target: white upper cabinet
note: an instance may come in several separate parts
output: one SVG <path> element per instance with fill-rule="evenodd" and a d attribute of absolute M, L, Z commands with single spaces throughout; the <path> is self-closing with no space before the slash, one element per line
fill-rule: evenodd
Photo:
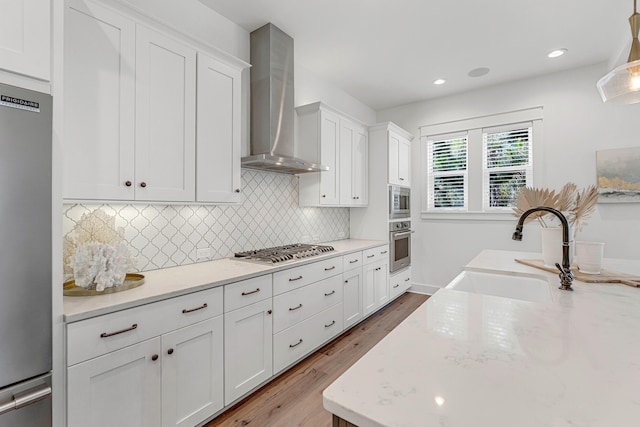
<path fill-rule="evenodd" d="M 395 185 L 410 186 L 410 143 L 409 139 L 396 131 L 392 130 L 389 130 L 388 135 L 389 161 L 388 165 L 389 177 L 389 183 Z"/>
<path fill-rule="evenodd" d="M 66 5 L 65 16 L 64 100 L 63 177 L 63 193 L 65 198 L 80 199 L 132 200 L 134 196 L 135 74 L 135 22 L 96 4 L 81 0 L 69 0 Z"/>
<path fill-rule="evenodd" d="M 195 195 L 195 124 L 196 90 L 196 50 L 139 25 L 136 32 L 136 92 L 135 157 L 135 200 L 192 201 Z"/>
<path fill-rule="evenodd" d="M 329 167 L 329 171 L 301 174 L 299 180 L 300 187 L 299 200 L 300 206 L 362 206 L 367 204 L 368 198 L 368 133 L 366 127 L 352 119 L 320 103 L 316 103 L 296 108 L 298 114 L 297 157 L 316 162 Z"/>
<path fill-rule="evenodd" d="M 241 201 L 241 176 L 240 172 L 241 142 L 241 69 L 230 66 L 220 61 L 199 53 L 198 58 L 197 91 L 197 202 L 213 202 L 236 203 Z"/>
<path fill-rule="evenodd" d="M 51 0 L 3 0 L 0 4 L 2 18 L 0 28 L 0 68 L 15 73 L 46 81 L 50 81 L 50 26 Z"/>
<path fill-rule="evenodd" d="M 65 13 L 64 120 L 63 156 L 64 163 L 63 195 L 66 200 L 101 200 L 232 203 L 240 201 L 241 73 L 246 64 L 238 60 L 226 62 L 201 53 L 189 43 L 139 23 L 134 19 L 89 0 L 67 0 Z"/>

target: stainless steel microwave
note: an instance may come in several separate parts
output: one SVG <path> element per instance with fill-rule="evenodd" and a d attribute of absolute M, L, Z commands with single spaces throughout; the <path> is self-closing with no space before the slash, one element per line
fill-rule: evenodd
<path fill-rule="evenodd" d="M 389 219 L 410 218 L 410 188 L 395 186 L 389 186 Z"/>

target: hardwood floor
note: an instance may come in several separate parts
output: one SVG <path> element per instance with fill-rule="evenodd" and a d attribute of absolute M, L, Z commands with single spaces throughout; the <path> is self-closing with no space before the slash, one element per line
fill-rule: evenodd
<path fill-rule="evenodd" d="M 276 427 L 281 426 L 332 427 L 332 415 L 322 407 L 322 391 L 401 322 L 428 298 L 426 295 L 407 293 L 386 307 L 311 355 L 274 380 L 208 423 L 205 427 L 234 426 Z"/>

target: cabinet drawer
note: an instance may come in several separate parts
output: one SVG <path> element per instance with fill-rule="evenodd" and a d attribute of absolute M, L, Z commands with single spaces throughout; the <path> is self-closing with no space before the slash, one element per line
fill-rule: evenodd
<path fill-rule="evenodd" d="M 411 285 L 411 268 L 409 267 L 394 275 L 390 276 L 390 299 L 393 299 L 407 291 Z"/>
<path fill-rule="evenodd" d="M 343 271 L 346 271 L 362 267 L 363 263 L 363 252 L 357 252 L 343 256 Z"/>
<path fill-rule="evenodd" d="M 274 361 L 273 359 L 274 374 L 279 372 L 288 366 L 299 360 L 313 350 L 342 332 L 343 328 L 343 310 L 342 303 L 340 303 L 292 327 L 274 335 L 273 339 Z"/>
<path fill-rule="evenodd" d="M 221 286 L 211 289 L 181 296 L 72 323 L 67 325 L 67 362 L 68 366 L 84 361 L 188 325 L 222 314 L 223 310 L 223 291 Z"/>
<path fill-rule="evenodd" d="M 274 332 L 277 333 L 302 321 L 342 301 L 342 276 L 339 275 L 278 295 L 274 299 L 273 303 L 274 313 Z"/>
<path fill-rule="evenodd" d="M 266 275 L 230 284 L 224 286 L 224 311 L 225 313 L 271 297 L 272 295 L 272 274 Z"/>
<path fill-rule="evenodd" d="M 336 257 L 293 268 L 278 272 L 273 274 L 273 281 L 274 295 L 276 295 L 305 286 L 331 276 L 341 274 L 343 270 L 343 261 L 341 256 Z"/>
<path fill-rule="evenodd" d="M 384 245 L 363 251 L 363 261 L 364 265 L 379 261 L 383 259 L 388 259 L 389 255 L 389 244 Z"/>

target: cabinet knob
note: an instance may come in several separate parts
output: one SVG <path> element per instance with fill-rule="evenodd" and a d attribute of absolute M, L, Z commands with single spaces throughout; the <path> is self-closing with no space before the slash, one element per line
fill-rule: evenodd
<path fill-rule="evenodd" d="M 358 198 L 355 196 L 352 197 L 354 200 Z"/>
<path fill-rule="evenodd" d="M 169 355 L 173 354 L 174 350 L 173 348 L 169 348 L 167 352 Z"/>
<path fill-rule="evenodd" d="M 159 357 L 158 354 L 155 354 L 151 356 L 152 361 L 156 361 L 158 358 Z"/>
<path fill-rule="evenodd" d="M 132 182 L 128 180 L 125 182 L 125 186 L 130 187 L 132 184 Z"/>
<path fill-rule="evenodd" d="M 360 198 L 361 197 L 357 196 L 356 199 L 359 200 Z"/>
<path fill-rule="evenodd" d="M 326 198 L 326 195 L 324 194 L 320 197 L 325 198 Z"/>
<path fill-rule="evenodd" d="M 235 189 L 235 193 L 240 193 L 241 191 L 239 188 L 237 189 Z"/>
<path fill-rule="evenodd" d="M 140 185 L 140 187 L 145 188 L 147 186 L 146 182 L 141 182 Z"/>
<path fill-rule="evenodd" d="M 268 310 L 267 313 L 268 314 L 272 314 L 272 310 Z"/>

